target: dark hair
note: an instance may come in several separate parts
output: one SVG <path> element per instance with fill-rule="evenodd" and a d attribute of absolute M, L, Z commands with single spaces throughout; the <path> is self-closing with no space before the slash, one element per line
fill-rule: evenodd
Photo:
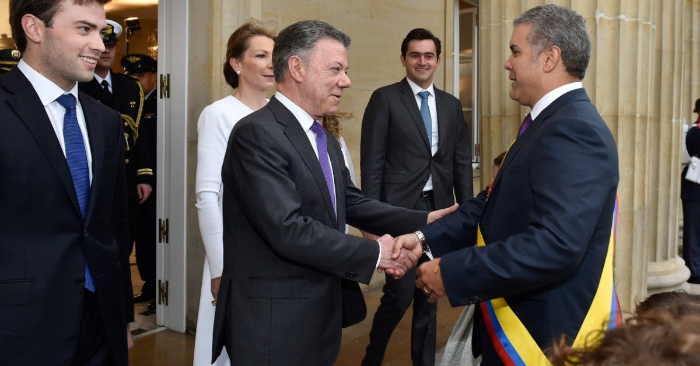
<path fill-rule="evenodd" d="M 693 111 L 693 113 L 699 113 L 700 115 L 700 99 L 697 99 L 695 103 L 695 107 Z"/>
<path fill-rule="evenodd" d="M 603 338 L 595 338 L 595 342 L 588 342 L 584 348 L 573 348 L 568 345 L 565 336 L 554 342 L 553 348 L 548 351 L 549 358 L 554 366 L 631 366 L 644 365 L 667 366 L 691 366 L 700 365 L 700 317 L 692 315 L 675 318 L 669 314 L 653 312 L 629 320 L 623 325 L 605 332 Z"/>
<path fill-rule="evenodd" d="M 667 292 L 657 293 L 650 296 L 645 300 L 636 306 L 635 311 L 635 315 L 642 315 L 656 311 L 670 314 L 675 317 L 692 314 L 700 316 L 700 295 L 696 295 L 690 294 L 684 291 L 669 291 Z"/>
<path fill-rule="evenodd" d="M 504 151 L 495 158 L 493 162 L 494 162 L 494 165 L 500 167 L 502 164 L 504 159 L 507 152 L 505 151 Z"/>
<path fill-rule="evenodd" d="M 401 55 L 405 58 L 409 43 L 413 40 L 432 40 L 435 45 L 437 55 L 435 56 L 440 57 L 441 51 L 441 43 L 440 39 L 434 36 L 429 30 L 422 28 L 415 28 L 409 32 L 402 42 L 401 47 Z"/>
<path fill-rule="evenodd" d="M 329 39 L 337 41 L 342 44 L 347 50 L 351 43 L 350 37 L 345 33 L 339 29 L 325 22 L 317 20 L 305 20 L 293 24 L 282 30 L 279 34 L 273 50 L 273 67 L 275 80 L 278 84 L 283 81 L 288 70 L 288 61 L 293 56 L 299 56 L 306 64 L 310 52 L 319 40 L 324 39 Z"/>
<path fill-rule="evenodd" d="M 514 27 L 523 24 L 530 24 L 532 28 L 528 38 L 528 43 L 532 49 L 533 61 L 537 59 L 543 50 L 551 46 L 558 46 L 561 50 L 561 57 L 568 74 L 581 80 L 583 79 L 590 60 L 591 50 L 590 38 L 586 28 L 586 22 L 581 15 L 570 9 L 552 4 L 532 8 L 513 21 Z"/>
<path fill-rule="evenodd" d="M 22 18 L 28 14 L 32 14 L 41 20 L 47 28 L 51 28 L 53 23 L 54 16 L 58 13 L 62 2 L 71 1 L 75 4 L 80 5 L 85 5 L 95 2 L 103 5 L 112 0 L 10 0 L 9 7 L 9 11 L 10 15 L 9 19 L 11 27 L 13 39 L 17 48 L 22 53 L 26 52 L 27 42 L 26 36 L 22 27 Z"/>
<path fill-rule="evenodd" d="M 223 66 L 223 71 L 226 82 L 234 89 L 238 88 L 238 75 L 229 63 L 232 58 L 237 59 L 241 58 L 248 49 L 250 43 L 250 39 L 255 36 L 265 36 L 275 41 L 275 32 L 267 28 L 258 20 L 252 18 L 242 25 L 232 33 L 228 40 L 227 44 L 226 59 Z"/>

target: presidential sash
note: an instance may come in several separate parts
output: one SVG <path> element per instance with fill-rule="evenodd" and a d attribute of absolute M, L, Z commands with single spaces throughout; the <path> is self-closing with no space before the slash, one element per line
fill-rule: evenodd
<path fill-rule="evenodd" d="M 525 327 L 503 298 L 498 298 L 479 303 L 489 336 L 495 348 L 501 359 L 506 366 L 527 366 L 552 365 Z M 586 339 L 592 332 L 615 328 L 620 325 L 622 320 L 613 280 L 613 259 L 617 219 L 618 203 L 616 198 L 611 234 L 605 261 L 597 290 L 587 314 L 579 330 L 573 345 L 574 348 L 583 348 L 586 344 Z M 480 228 L 478 230 L 477 246 L 486 246 Z"/>

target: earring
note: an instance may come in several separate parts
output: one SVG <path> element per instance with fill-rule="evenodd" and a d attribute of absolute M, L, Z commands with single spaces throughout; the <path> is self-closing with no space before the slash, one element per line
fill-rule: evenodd
<path fill-rule="evenodd" d="M 241 74 L 241 71 L 239 70 L 235 72 L 239 75 Z"/>

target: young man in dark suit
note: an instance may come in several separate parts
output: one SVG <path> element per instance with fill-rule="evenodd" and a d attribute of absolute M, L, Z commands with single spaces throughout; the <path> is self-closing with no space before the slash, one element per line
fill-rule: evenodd
<path fill-rule="evenodd" d="M 584 339 L 589 332 L 616 326 L 619 315 L 613 286 L 612 239 L 619 176 L 617 148 L 611 132 L 589 99 L 581 83 L 590 59 L 591 45 L 584 18 L 570 9 L 554 5 L 546 5 L 531 9 L 515 19 L 510 45 L 511 55 L 505 64 L 512 86 L 509 97 L 532 110 L 522 123 L 517 139 L 508 151 L 488 195 L 486 190 L 440 221 L 397 239 L 397 245 L 415 248 L 428 247 L 436 259 L 419 266 L 416 286 L 430 295 L 430 302 L 446 294 L 452 305 L 478 304 L 474 330 L 474 353 L 483 355 L 483 365 L 515 364 L 543 364 L 548 361 L 542 351 L 564 334 L 570 339 Z"/>
<path fill-rule="evenodd" d="M 406 71 L 406 78 L 394 84 L 377 89 L 372 95 L 365 111 L 362 124 L 361 161 L 362 190 L 365 196 L 400 207 L 424 211 L 444 208 L 453 205 L 456 199 L 460 204 L 473 197 L 470 140 L 467 132 L 460 101 L 453 96 L 435 87 L 433 83 L 434 74 L 440 63 L 441 43 L 429 30 L 419 28 L 411 30 L 402 42 L 400 60 Z M 381 365 L 390 336 L 413 301 L 411 354 L 414 365 L 435 365 L 436 321 L 437 304 L 427 303 L 427 296 L 414 286 L 415 268 L 399 280 L 387 275 L 380 306 L 375 314 L 363 366 Z M 421 261 L 429 260 L 426 255 Z"/>
<path fill-rule="evenodd" d="M 367 231 L 392 233 L 423 224 L 445 214 L 449 209 L 429 213 L 398 208 L 367 198 L 352 184 L 338 142 L 319 125 L 324 116 L 335 115 L 344 89 L 349 87 L 347 52 L 351 40 L 345 33 L 322 21 L 310 20 L 293 24 L 281 31 L 274 46 L 273 61 L 277 92 L 266 106 L 239 121 L 232 131 L 223 165 L 224 268 L 217 300 L 213 340 L 213 361 L 225 346 L 233 365 L 332 365 L 340 351 L 342 327 L 362 321 L 366 313 L 364 301 L 357 282 L 368 283 L 376 269 L 386 270 L 392 275 L 401 276 L 417 260 L 416 256 L 392 259 L 393 240 L 389 235 L 373 240 L 344 234 L 346 222 Z"/>
<path fill-rule="evenodd" d="M 83 1 L 63 0 L 49 1 L 11 0 L 9 8 L 13 38 L 24 57 L 17 66 L 0 79 L 0 198 L 0 356 L 0 365 L 127 365 L 130 340 L 128 323 L 134 319 L 128 255 L 123 127 L 119 115 L 78 90 L 77 81 L 90 81 L 100 52 L 104 50 L 101 33 L 106 29 L 103 1 Z"/>

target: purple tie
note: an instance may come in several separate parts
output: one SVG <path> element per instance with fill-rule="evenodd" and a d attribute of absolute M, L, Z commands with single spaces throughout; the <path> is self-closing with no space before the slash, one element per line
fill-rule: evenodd
<path fill-rule="evenodd" d="M 523 121 L 519 130 L 517 137 L 520 137 L 524 132 L 532 121 L 530 113 L 529 112 Z"/>
<path fill-rule="evenodd" d="M 316 134 L 316 140 L 320 165 L 329 191 L 334 211 L 336 210 L 336 200 L 331 168 L 328 156 L 326 134 L 324 128 L 315 120 L 310 129 Z"/>

